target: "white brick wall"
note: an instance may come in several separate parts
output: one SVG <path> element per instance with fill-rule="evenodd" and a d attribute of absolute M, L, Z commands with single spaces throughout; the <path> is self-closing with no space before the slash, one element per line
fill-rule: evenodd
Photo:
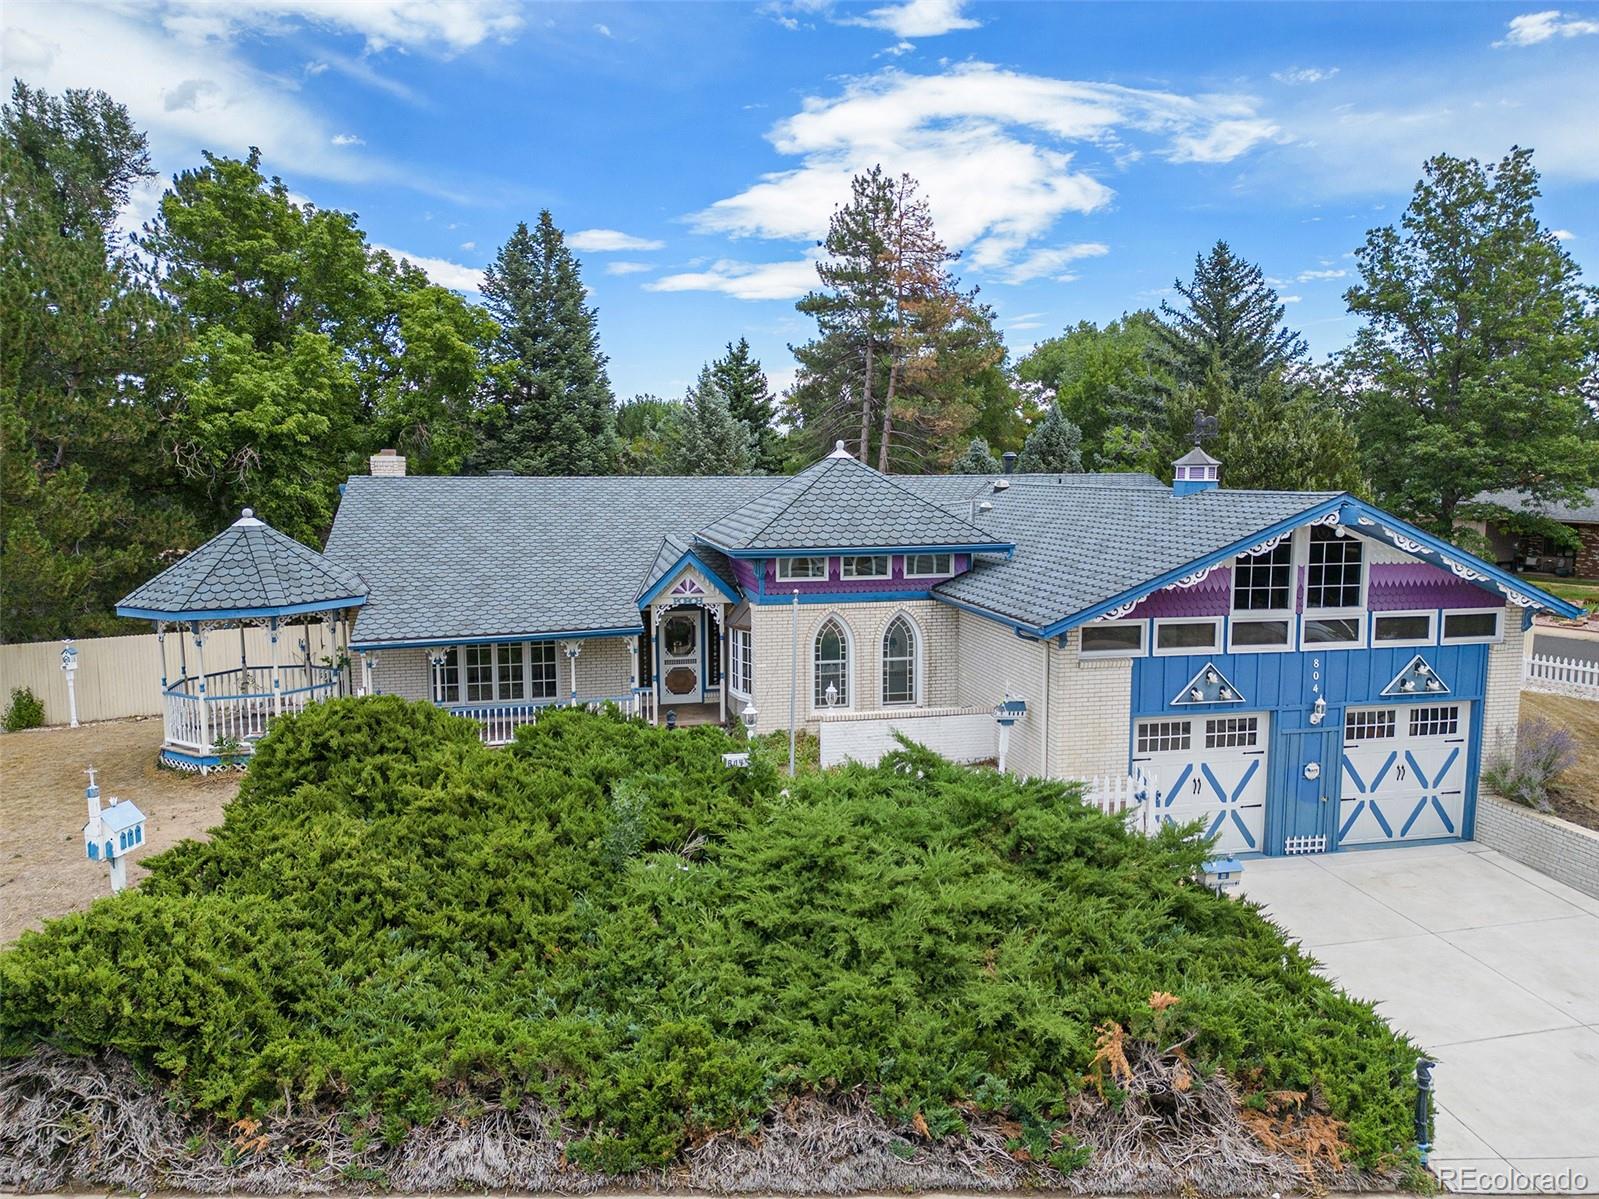
<path fill-rule="evenodd" d="M 1007 770 L 1023 776 L 1041 776 L 1044 772 L 1043 750 L 1044 662 L 1046 650 L 1042 643 L 1020 638 L 1009 627 L 968 612 L 959 612 L 958 699 L 963 706 L 990 708 L 1008 696 L 1026 700 L 1029 713 L 1012 729 L 1007 756 Z"/>
<path fill-rule="evenodd" d="M 1510 803 L 1483 789 L 1479 796 L 1476 817 L 1475 840 L 1589 895 L 1599 898 L 1599 834 L 1559 819 Z"/>
<path fill-rule="evenodd" d="M 1065 647 L 1052 646 L 1051 677 L 1051 719 L 1050 774 L 1055 777 L 1077 778 L 1126 775 L 1129 765 L 1132 663 L 1131 659 L 1079 660 L 1080 633 L 1075 629 L 1068 634 Z"/>
<path fill-rule="evenodd" d="M 1523 609 L 1507 604 L 1502 617 L 1503 640 L 1489 647 L 1483 718 L 1483 741 L 1481 759 L 1484 766 L 1500 753 L 1513 753 L 1520 713 L 1523 661 L 1528 635 L 1522 628 Z"/>
<path fill-rule="evenodd" d="M 882 703 L 882 637 L 892 617 L 903 612 L 917 625 L 920 643 L 921 707 L 949 707 L 959 705 L 960 629 L 957 610 L 934 600 L 799 605 L 797 718 L 804 727 L 817 727 L 812 705 L 815 635 L 830 615 L 848 630 L 851 646 L 849 665 L 854 711 L 885 710 Z M 753 663 L 753 701 L 758 712 L 757 731 L 763 733 L 786 729 L 789 710 L 792 608 L 786 605 L 753 605 L 750 610 Z"/>

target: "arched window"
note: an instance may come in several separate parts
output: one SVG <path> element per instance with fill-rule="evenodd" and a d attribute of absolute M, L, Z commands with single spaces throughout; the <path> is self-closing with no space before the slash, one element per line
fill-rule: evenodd
<path fill-rule="evenodd" d="M 817 633 L 814 650 L 814 681 L 813 706 L 818 709 L 850 707 L 849 680 L 849 644 L 847 635 L 841 623 L 830 616 Z"/>
<path fill-rule="evenodd" d="M 915 626 L 905 615 L 898 615 L 888 625 L 883 638 L 883 703 L 888 704 L 910 704 L 917 702 L 917 638 Z"/>

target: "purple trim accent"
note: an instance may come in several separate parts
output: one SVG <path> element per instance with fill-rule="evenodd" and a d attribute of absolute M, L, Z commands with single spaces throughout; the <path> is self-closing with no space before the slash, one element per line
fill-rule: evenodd
<path fill-rule="evenodd" d="M 890 555 L 890 578 L 844 580 L 841 575 L 841 559 L 835 555 L 828 558 L 828 580 L 778 580 L 776 570 L 776 561 L 768 558 L 762 562 L 765 578 L 766 595 L 787 595 L 798 589 L 801 595 L 821 593 L 836 594 L 865 593 L 881 593 L 887 591 L 925 591 L 948 577 L 954 577 L 969 568 L 970 554 L 955 554 L 953 558 L 954 573 L 949 576 L 921 578 L 905 578 L 904 555 Z M 738 580 L 749 591 L 755 590 L 753 576 L 746 585 L 742 572 Z M 735 570 L 745 565 L 742 561 L 735 560 Z"/>
<path fill-rule="evenodd" d="M 737 584 L 746 595 L 754 594 L 757 588 L 757 575 L 754 562 L 735 558 L 731 562 Z"/>
<path fill-rule="evenodd" d="M 1368 588 L 1368 609 L 1374 611 L 1450 608 L 1499 608 L 1505 603 L 1503 598 L 1437 567 L 1417 562 L 1413 563 L 1376 563 L 1371 566 Z"/>
<path fill-rule="evenodd" d="M 1202 582 L 1191 588 L 1167 588 L 1153 593 L 1130 612 L 1126 619 L 1227 616 L 1229 610 L 1232 572 L 1231 567 L 1218 567 Z"/>

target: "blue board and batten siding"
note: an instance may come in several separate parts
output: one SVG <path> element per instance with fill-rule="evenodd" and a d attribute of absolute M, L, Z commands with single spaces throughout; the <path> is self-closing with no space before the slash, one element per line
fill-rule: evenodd
<path fill-rule="evenodd" d="M 1268 713 L 1270 726 L 1262 768 L 1267 773 L 1263 843 L 1256 852 L 1282 854 L 1285 838 L 1325 836 L 1329 851 L 1348 839 L 1354 819 L 1364 814 L 1397 840 L 1413 844 L 1412 829 L 1437 827 L 1444 837 L 1471 838 L 1484 731 L 1482 726 L 1490 645 L 1464 644 L 1297 652 L 1163 656 L 1133 659 L 1129 763 L 1139 758 L 1136 740 L 1138 721 Z M 1396 813 L 1361 808 L 1360 796 L 1370 785 L 1346 753 L 1344 716 L 1347 708 L 1395 707 L 1403 717 L 1414 706 L 1467 705 L 1459 750 L 1464 756 L 1464 802 L 1458 816 L 1447 814 L 1434 800 L 1425 824 L 1416 825 L 1422 810 Z M 1208 663 L 1241 695 L 1241 702 L 1202 704 L 1174 703 Z M 1383 692 L 1418 654 L 1447 686 L 1447 692 L 1383 696 Z M 1406 758 L 1402 744 L 1379 769 L 1422 772 L 1414 757 Z M 1328 708 L 1319 726 L 1311 723 L 1316 698 L 1324 698 Z M 1451 782 L 1460 778 L 1458 754 L 1444 758 Z M 1306 780 L 1303 766 L 1313 759 L 1321 766 L 1320 778 Z M 1157 778 L 1157 784 L 1164 792 L 1175 780 Z"/>

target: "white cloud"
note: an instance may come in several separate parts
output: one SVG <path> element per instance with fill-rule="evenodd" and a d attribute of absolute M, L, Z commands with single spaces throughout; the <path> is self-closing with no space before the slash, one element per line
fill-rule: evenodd
<path fill-rule="evenodd" d="M 476 245 L 475 241 L 468 241 L 460 244 L 460 249 L 467 251 L 473 251 L 476 249 Z"/>
<path fill-rule="evenodd" d="M 1063 214 L 1099 211 L 1110 202 L 1113 190 L 1075 160 L 1074 142 L 1122 153 L 1129 137 L 1148 136 L 1155 152 L 1180 162 L 1226 162 L 1277 134 L 1275 124 L 1258 116 L 1252 98 L 1220 95 L 1192 96 L 1016 73 L 983 63 L 965 63 L 928 76 L 891 68 L 847 82 L 836 98 L 806 98 L 799 112 L 777 123 L 768 135 L 778 152 L 800 160 L 794 168 L 767 174 L 740 193 L 717 201 L 691 218 L 701 232 L 812 242 L 825 235 L 828 213 L 847 197 L 851 176 L 878 163 L 910 174 L 922 184 L 941 236 L 977 269 L 999 273 L 1017 266 L 1032 242 L 1045 236 Z"/>
<path fill-rule="evenodd" d="M 1548 10 L 1514 17 L 1508 22 L 1506 35 L 1503 40 L 1494 43 L 1495 46 L 1526 46 L 1538 44 L 1556 37 L 1569 38 L 1586 35 L 1599 34 L 1599 21 L 1555 10 Z"/>
<path fill-rule="evenodd" d="M 1103 256 L 1109 252 L 1109 247 L 1101 243 L 1080 243 L 1064 246 L 1034 250 L 1008 267 L 1001 276 L 1005 283 L 1020 284 L 1046 275 L 1058 282 L 1067 282 L 1077 278 L 1063 269 L 1070 263 L 1083 258 Z"/>
<path fill-rule="evenodd" d="M 419 255 L 383 245 L 373 244 L 372 249 L 386 252 L 396 259 L 405 259 L 424 272 L 432 283 L 457 291 L 474 293 L 482 291 L 483 273 L 480 268 L 473 268 L 444 259 Z"/>
<path fill-rule="evenodd" d="M 887 5 L 869 10 L 864 16 L 838 19 L 841 24 L 857 25 L 885 30 L 902 39 L 938 36 L 957 30 L 977 28 L 981 23 L 963 15 L 966 0 L 904 0 L 900 3 Z"/>
<path fill-rule="evenodd" d="M 1281 304 L 1294 304 L 1302 302 L 1302 297 L 1298 295 L 1279 296 Z"/>
<path fill-rule="evenodd" d="M 586 229 L 567 235 L 566 241 L 572 248 L 585 252 L 650 251 L 664 248 L 664 241 L 638 237 L 620 231 L 608 229 Z"/>
<path fill-rule="evenodd" d="M 1564 229 L 1555 229 L 1550 232 L 1558 241 L 1566 241 L 1574 239 L 1576 236 L 1572 231 Z"/>
<path fill-rule="evenodd" d="M 597 23 L 592 27 L 596 33 L 605 38 L 610 39 L 614 37 L 610 28 L 605 23 Z"/>
<path fill-rule="evenodd" d="M 604 270 L 607 275 L 620 276 L 647 272 L 654 269 L 653 265 L 648 263 L 632 261 L 611 261 L 606 263 Z"/>
<path fill-rule="evenodd" d="M 1338 269 L 1314 269 L 1302 271 L 1296 276 L 1296 282 L 1306 282 L 1339 279 L 1345 277 L 1348 273 L 1346 269 Z"/>
<path fill-rule="evenodd" d="M 340 133 L 333 136 L 331 140 L 332 144 L 340 147 L 365 145 L 365 140 L 356 135 L 344 133 Z"/>
<path fill-rule="evenodd" d="M 158 5 L 162 25 L 173 35 L 191 41 L 231 40 L 248 31 L 279 35 L 309 25 L 363 36 L 370 52 L 390 48 L 431 50 L 458 54 L 491 38 L 505 40 L 524 23 L 514 0 L 270 0 L 228 0 L 224 5 L 211 0 L 168 0 Z"/>
<path fill-rule="evenodd" d="M 799 260 L 759 264 L 726 259 L 715 261 L 706 270 L 674 274 L 643 284 L 646 290 L 659 292 L 708 291 L 718 292 L 743 300 L 794 300 L 818 286 L 814 255 Z"/>
<path fill-rule="evenodd" d="M 1312 84 L 1333 78 L 1339 73 L 1339 68 L 1296 67 L 1272 73 L 1271 78 L 1280 83 L 1291 86 Z"/>

